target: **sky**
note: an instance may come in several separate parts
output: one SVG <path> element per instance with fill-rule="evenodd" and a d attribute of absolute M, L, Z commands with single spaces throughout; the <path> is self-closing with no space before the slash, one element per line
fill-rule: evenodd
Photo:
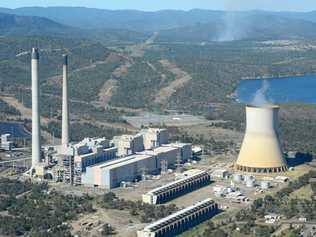
<path fill-rule="evenodd" d="M 196 8 L 218 10 L 251 10 L 256 9 L 261 10 L 284 11 L 309 11 L 316 10 L 316 0 L 0 0 L 0 7 L 15 8 L 29 6 L 81 6 L 106 9 L 132 9 L 149 11 L 153 11 L 165 9 L 176 9 L 187 10 Z"/>

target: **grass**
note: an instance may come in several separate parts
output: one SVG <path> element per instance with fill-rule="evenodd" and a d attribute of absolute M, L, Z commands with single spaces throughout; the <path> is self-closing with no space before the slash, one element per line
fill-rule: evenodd
<path fill-rule="evenodd" d="M 300 199 L 306 199 L 311 200 L 311 198 L 313 195 L 312 188 L 311 190 L 311 185 L 309 184 L 305 186 L 304 186 L 301 188 L 297 190 L 295 190 L 292 194 L 291 192 L 290 198 L 295 199 L 295 198 Z"/>

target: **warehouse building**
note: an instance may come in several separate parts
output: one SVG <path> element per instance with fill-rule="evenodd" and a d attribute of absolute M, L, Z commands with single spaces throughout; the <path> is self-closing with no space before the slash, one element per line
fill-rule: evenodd
<path fill-rule="evenodd" d="M 142 199 L 144 203 L 153 204 L 160 204 L 168 201 L 184 194 L 190 192 L 206 185 L 210 183 L 210 176 L 207 172 L 203 171 L 198 171 L 193 174 L 189 176 L 157 188 L 145 194 L 143 194 Z"/>
<path fill-rule="evenodd" d="M 155 172 L 157 169 L 157 162 L 155 157 L 149 155 L 143 154 L 136 154 L 138 155 L 133 155 L 111 161 L 96 165 L 87 167 L 86 172 L 82 174 L 82 183 L 88 186 L 97 186 L 101 188 L 109 189 L 120 186 L 121 182 L 134 181 L 141 176 L 144 171 L 151 173 Z"/>
<path fill-rule="evenodd" d="M 174 236 L 179 234 L 201 223 L 210 218 L 218 213 L 218 205 L 214 201 L 210 199 L 205 200 L 197 203 L 155 222 L 147 226 L 142 230 L 137 232 L 137 237 L 157 237 Z"/>

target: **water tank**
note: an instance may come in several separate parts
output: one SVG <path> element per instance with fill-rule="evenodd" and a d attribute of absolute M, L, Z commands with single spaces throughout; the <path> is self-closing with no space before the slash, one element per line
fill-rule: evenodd
<path fill-rule="evenodd" d="M 262 189 L 269 189 L 270 185 L 271 184 L 267 181 L 261 181 L 261 186 L 260 184 L 261 188 Z"/>
<path fill-rule="evenodd" d="M 233 177 L 233 181 L 239 183 L 242 181 L 242 175 L 240 174 L 234 174 Z"/>
<path fill-rule="evenodd" d="M 248 175 L 244 176 L 245 183 L 246 182 L 250 180 L 254 180 L 254 177 L 249 175 Z"/>
<path fill-rule="evenodd" d="M 255 179 L 248 179 L 246 182 L 246 187 L 253 188 L 255 185 Z"/>

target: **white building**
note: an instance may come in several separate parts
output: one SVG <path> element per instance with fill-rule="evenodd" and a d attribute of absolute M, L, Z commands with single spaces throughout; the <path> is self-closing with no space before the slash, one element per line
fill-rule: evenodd
<path fill-rule="evenodd" d="M 150 173 L 154 172 L 157 168 L 156 164 L 156 160 L 153 156 L 147 155 L 143 155 L 137 154 L 114 160 L 87 167 L 86 172 L 82 174 L 82 183 L 88 186 L 97 186 L 101 188 L 109 189 L 120 186 L 121 182 L 131 182 L 135 180 L 142 175 L 143 169 Z"/>
<path fill-rule="evenodd" d="M 143 137 L 141 134 L 136 134 L 138 135 L 129 135 L 115 136 L 112 141 L 113 145 L 118 149 L 117 155 L 118 157 L 122 157 L 134 154 L 137 152 L 143 151 L 144 150 Z"/>
<path fill-rule="evenodd" d="M 229 173 L 228 170 L 224 169 L 220 169 L 213 171 L 211 175 L 213 178 L 218 178 L 222 179 L 228 177 Z"/>
<path fill-rule="evenodd" d="M 163 147 L 171 147 L 178 148 L 180 153 L 179 154 L 181 158 L 182 161 L 186 161 L 192 158 L 192 145 L 187 143 L 182 143 L 176 142 L 178 143 L 172 143 L 163 145 Z"/>
<path fill-rule="evenodd" d="M 175 165 L 177 161 L 177 156 L 179 153 L 180 149 L 179 148 L 164 146 L 162 147 L 158 147 L 151 150 L 146 150 L 138 153 L 136 154 L 140 154 L 152 156 L 156 158 L 157 164 L 157 169 L 161 169 L 161 166 L 162 162 L 166 162 L 168 167 Z"/>
<path fill-rule="evenodd" d="M 144 143 L 144 148 L 145 150 L 149 150 L 163 145 L 168 143 L 168 131 L 165 129 L 154 128 L 150 128 L 148 129 L 144 129 L 140 131 L 140 134 L 142 134 Z"/>
<path fill-rule="evenodd" d="M 206 185 L 210 183 L 210 178 L 209 174 L 205 171 L 198 171 L 194 170 L 196 171 L 190 175 L 177 180 L 162 186 L 154 189 L 142 195 L 142 199 L 144 203 L 153 204 L 160 204 L 166 202 L 179 196 L 192 191 Z"/>
<path fill-rule="evenodd" d="M 11 139 L 11 134 L 2 134 L 1 137 L 1 149 L 6 151 L 10 151 L 12 149 L 13 145 L 13 143 Z"/>
<path fill-rule="evenodd" d="M 218 205 L 212 199 L 207 199 L 185 208 L 177 212 L 159 220 L 145 227 L 143 230 L 137 231 L 137 237 L 156 237 L 171 236 L 175 236 L 201 223 L 202 222 L 207 220 L 218 213 Z"/>

